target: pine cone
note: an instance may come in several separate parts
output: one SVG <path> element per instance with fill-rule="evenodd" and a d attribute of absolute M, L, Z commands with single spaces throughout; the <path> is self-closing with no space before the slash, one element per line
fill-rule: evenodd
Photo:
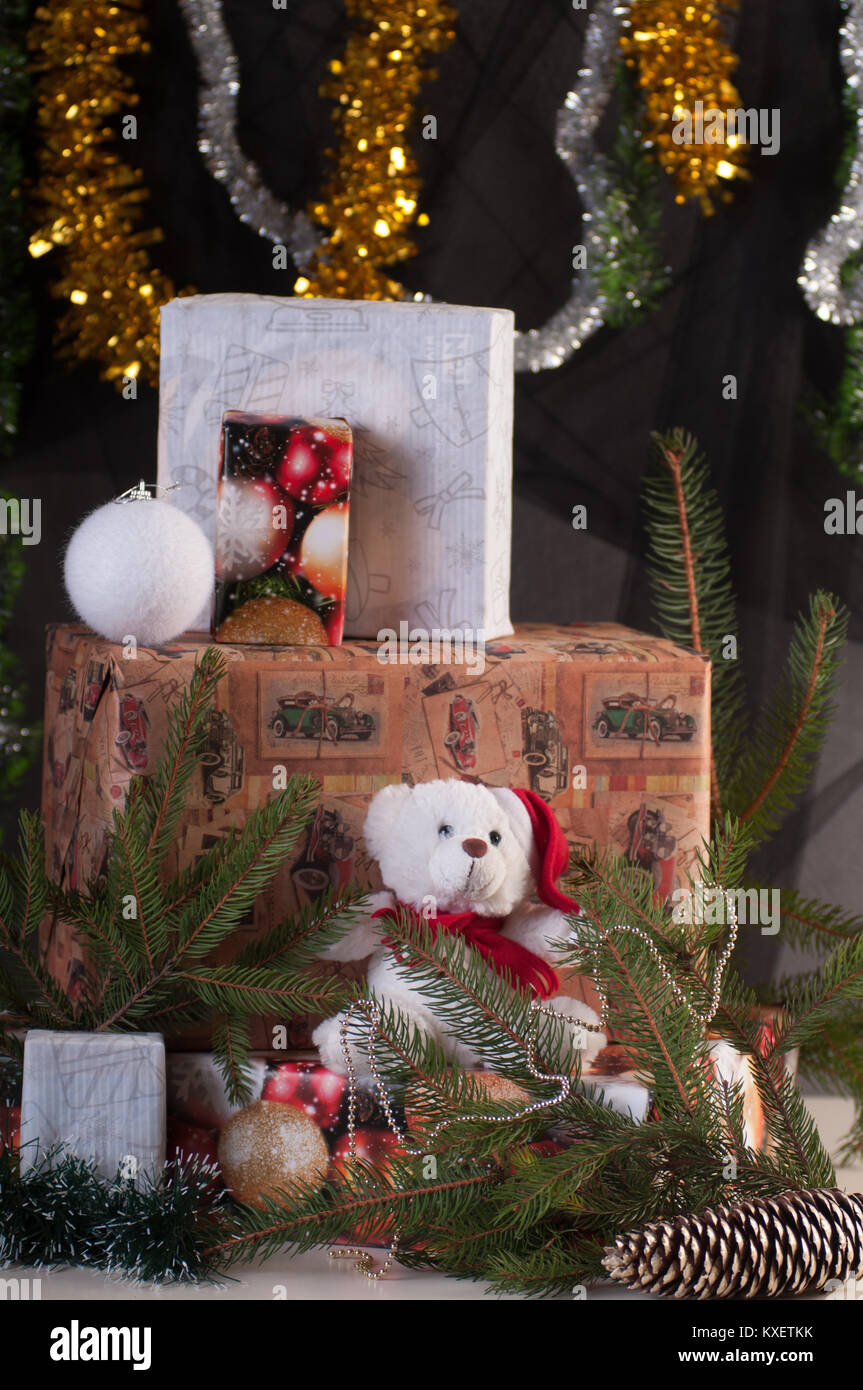
<path fill-rule="evenodd" d="M 831 1278 L 842 1280 L 863 1274 L 863 1195 L 816 1189 L 788 1192 L 772 1198 L 736 1202 L 721 1208 L 659 1221 L 621 1236 L 605 1252 L 603 1263 L 611 1278 L 627 1286 L 669 1296 L 694 1299 L 769 1296 L 821 1288 Z"/>

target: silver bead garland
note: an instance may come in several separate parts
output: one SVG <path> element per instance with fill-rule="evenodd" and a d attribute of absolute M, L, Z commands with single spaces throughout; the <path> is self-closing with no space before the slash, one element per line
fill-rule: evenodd
<path fill-rule="evenodd" d="M 841 270 L 849 258 L 863 246 L 863 107 L 860 103 L 860 87 L 863 80 L 863 13 L 859 0 L 843 0 L 847 18 L 840 29 L 840 55 L 848 86 L 855 94 L 857 101 L 857 144 L 839 205 L 826 225 L 807 246 L 798 280 L 808 304 L 820 319 L 838 325 L 851 325 L 863 319 L 863 270 L 859 269 L 844 284 Z"/>
<path fill-rule="evenodd" d="M 357 1076 L 348 1036 L 351 1022 L 356 1013 L 365 1014 L 368 1024 L 365 1045 L 374 1089 L 390 1130 L 408 1156 L 423 1157 L 426 1149 L 410 1147 L 404 1133 L 395 1118 L 386 1084 L 377 1064 L 376 1038 L 381 1036 L 379 1006 L 373 998 L 364 998 L 353 1002 L 346 1011 L 340 1026 L 340 1043 L 348 1079 L 348 1105 L 347 1126 L 350 1161 L 356 1160 L 356 1116 Z M 530 1013 L 537 1019 L 537 1026 L 526 1044 L 527 1065 L 532 1076 L 539 1080 L 559 1082 L 560 1092 L 555 1098 L 535 1102 L 516 1113 L 504 1116 L 482 1115 L 450 1117 L 437 1123 L 428 1134 L 431 1142 L 449 1125 L 463 1119 L 482 1120 L 494 1123 L 507 1123 L 524 1118 L 541 1109 L 561 1103 L 571 1092 L 572 1081 L 570 1075 L 545 1073 L 537 1069 L 535 1050 L 538 1032 L 538 1017 L 542 1015 L 570 1022 L 574 1021 L 567 1015 L 533 1000 Z M 381 1266 L 376 1267 L 372 1255 L 356 1247 L 337 1247 L 330 1251 L 330 1259 L 355 1258 L 355 1270 L 374 1280 L 382 1278 L 398 1254 L 400 1233 L 396 1230 L 388 1253 Z M 600 1025 L 578 1024 L 587 1031 L 601 1032 Z"/>
<path fill-rule="evenodd" d="M 339 1035 L 348 1081 L 348 1110 L 347 1115 L 348 1155 L 351 1162 L 356 1160 L 356 1132 L 357 1074 L 349 1039 L 350 1025 L 356 1014 L 365 1015 L 367 1023 L 365 1045 L 373 1088 L 390 1130 L 408 1157 L 424 1157 L 427 1149 L 410 1146 L 393 1113 L 390 1097 L 378 1064 L 376 1045 L 382 1035 L 379 1004 L 373 997 L 353 1001 L 342 1018 Z M 520 1110 L 503 1116 L 486 1114 L 457 1115 L 439 1120 L 428 1133 L 427 1140 L 432 1143 L 449 1125 L 463 1121 L 508 1124 L 562 1103 L 572 1093 L 572 1077 L 564 1073 L 555 1074 L 539 1069 L 536 1055 L 540 1017 L 550 1017 L 592 1033 L 602 1033 L 607 1025 L 608 998 L 597 985 L 595 962 L 592 977 L 601 1001 L 600 1024 L 583 1023 L 536 1000 L 529 1005 L 534 1026 L 525 1046 L 527 1069 L 536 1080 L 557 1082 L 560 1091 L 553 1098 L 535 1101 Z M 715 967 L 708 1009 L 701 1012 L 674 978 L 649 934 L 641 928 L 619 923 L 611 931 L 633 935 L 645 943 L 664 981 L 668 984 L 675 999 L 686 1008 L 692 1018 L 705 1027 L 712 1021 L 719 1007 L 724 972 L 737 941 L 739 928 L 734 893 L 721 889 L 726 905 L 729 934 Z M 330 1258 L 354 1258 L 356 1271 L 373 1280 L 382 1278 L 398 1255 L 400 1234 L 397 1229 L 383 1264 L 376 1268 L 372 1255 L 358 1247 L 337 1247 L 330 1251 Z M 608 939 L 610 931 L 603 934 L 603 941 Z"/>
<path fill-rule="evenodd" d="M 632 935 L 642 940 L 648 947 L 652 958 L 664 981 L 668 984 L 675 999 L 686 1008 L 692 1018 L 706 1028 L 713 1019 L 719 1006 L 723 978 L 726 966 L 737 942 L 739 929 L 734 894 L 726 890 L 720 889 L 725 900 L 727 912 L 727 920 L 730 929 L 726 943 L 716 962 L 712 984 L 709 1006 L 706 1012 L 699 1011 L 685 991 L 678 983 L 665 963 L 653 939 L 643 929 L 626 924 L 618 924 L 613 931 Z M 600 1017 L 602 1030 L 607 1024 L 607 999 L 596 986 L 602 1000 Z M 604 940 L 610 933 L 605 933 Z"/>
<path fill-rule="evenodd" d="M 202 89 L 199 101 L 199 127 L 198 146 L 210 174 L 227 188 L 230 200 L 240 220 L 251 227 L 261 236 L 287 247 L 296 265 L 304 270 L 320 238 L 304 211 L 295 212 L 272 195 L 265 185 L 256 163 L 243 154 L 236 135 L 237 102 L 240 89 L 239 64 L 223 19 L 220 0 L 179 0 L 198 65 Z"/>
<path fill-rule="evenodd" d="M 381 1036 L 379 1006 L 373 998 L 353 1001 L 346 1012 L 340 1028 L 340 1042 L 348 1077 L 348 1120 L 349 1156 L 355 1159 L 355 1118 L 357 1083 L 356 1072 L 348 1038 L 350 1023 L 355 1013 L 364 1013 L 368 1023 L 365 1045 L 374 1089 L 390 1129 L 409 1156 L 423 1157 L 426 1149 L 409 1147 L 406 1137 L 394 1117 L 385 1082 L 378 1068 L 375 1038 Z M 572 1078 L 567 1074 L 550 1073 L 537 1068 L 538 1017 L 543 1016 L 565 1021 L 589 1032 L 602 1032 L 602 1025 L 585 1024 L 573 1019 L 568 1015 L 533 1000 L 530 1009 L 536 1024 L 525 1047 L 528 1071 L 538 1081 L 555 1081 L 559 1086 L 559 1093 L 552 1098 L 535 1102 L 520 1111 L 503 1116 L 487 1115 L 456 1116 L 441 1120 L 429 1131 L 428 1138 L 431 1142 L 447 1127 L 464 1119 L 487 1121 L 491 1123 L 507 1123 L 525 1118 L 539 1110 L 562 1103 L 571 1094 Z"/>

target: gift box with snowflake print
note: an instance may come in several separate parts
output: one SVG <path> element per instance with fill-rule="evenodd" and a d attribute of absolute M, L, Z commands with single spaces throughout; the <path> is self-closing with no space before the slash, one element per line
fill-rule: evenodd
<path fill-rule="evenodd" d="M 398 629 L 401 622 L 425 632 L 467 629 L 491 639 L 510 634 L 509 597 L 512 472 L 513 316 L 509 311 L 437 304 L 332 301 L 226 294 L 175 299 L 162 310 L 159 483 L 180 485 L 171 497 L 215 539 L 218 509 L 219 443 L 224 413 L 345 420 L 352 430 L 354 452 L 344 633 L 373 640 L 382 629 Z M 209 612 L 195 626 L 210 627 Z"/>

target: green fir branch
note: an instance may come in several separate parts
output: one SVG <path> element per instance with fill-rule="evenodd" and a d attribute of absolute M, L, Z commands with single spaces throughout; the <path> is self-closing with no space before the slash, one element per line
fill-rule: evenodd
<path fill-rule="evenodd" d="M 840 1152 L 844 1161 L 855 1162 L 863 1155 L 863 1036 L 863 1010 L 859 1008 L 848 1009 L 834 1017 L 813 1036 L 801 1050 L 798 1063 L 798 1071 L 801 1078 L 833 1093 L 853 1100 L 855 1107 L 855 1118 L 850 1131 L 843 1142 Z"/>
<path fill-rule="evenodd" d="M 209 1248 L 206 1255 L 221 1268 L 230 1268 L 240 1260 L 261 1259 L 287 1248 L 299 1251 L 342 1241 L 347 1229 L 358 1243 L 378 1232 L 383 1221 L 400 1230 L 405 1243 L 422 1241 L 431 1221 L 456 1222 L 473 1214 L 475 1193 L 491 1187 L 499 1178 L 498 1167 L 478 1166 L 468 1159 L 453 1175 L 443 1174 L 431 1181 L 424 1179 L 416 1159 L 394 1157 L 389 1158 L 386 1175 L 375 1165 L 358 1160 L 351 1164 L 349 1174 L 331 1176 L 321 1188 L 297 1180 L 261 1202 L 262 1208 L 240 1207 L 238 1219 L 243 1229 Z"/>
<path fill-rule="evenodd" d="M 309 976 L 265 969 L 239 968 L 232 962 L 225 966 L 207 965 L 194 966 L 177 972 L 176 978 L 189 992 L 193 998 L 198 998 L 217 1015 L 230 1016 L 238 1012 L 251 1015 L 276 1010 L 286 1011 L 291 1014 L 305 1012 L 326 1012 L 339 1004 L 344 996 L 344 986 L 339 980 L 321 976 Z"/>
<path fill-rule="evenodd" d="M 662 175 L 657 166 L 643 158 L 642 138 L 631 87 L 622 66 L 617 85 L 621 108 L 612 150 L 606 161 L 608 194 L 597 216 L 595 229 L 604 250 L 596 269 L 596 279 L 605 303 L 604 322 L 613 329 L 625 328 L 640 312 L 649 312 L 656 308 L 668 290 L 671 280 L 670 270 L 663 260 L 660 241 L 662 217 Z"/>
<path fill-rule="evenodd" d="M 760 839 L 770 839 L 797 802 L 811 780 L 829 726 L 848 621 L 847 613 L 833 596 L 820 591 L 811 598 L 809 612 L 798 617 L 787 659 L 777 687 L 762 713 L 745 748 L 740 754 L 727 791 L 727 807 Z"/>
<path fill-rule="evenodd" d="M 155 968 L 155 961 L 167 950 L 171 928 L 159 882 L 157 863 L 151 855 L 147 842 L 136 833 L 123 814 L 115 810 L 112 829 L 108 837 L 109 847 L 108 891 L 114 911 L 118 903 L 122 905 L 123 936 L 127 948 L 131 947 L 152 972 Z"/>
<path fill-rule="evenodd" d="M 296 777 L 269 803 L 257 808 L 230 846 L 230 851 L 209 881 L 202 883 L 197 900 L 180 914 L 177 924 L 177 960 L 182 962 L 209 954 L 247 917 L 257 898 L 283 862 L 288 859 L 317 804 L 318 784 L 313 777 Z"/>
<path fill-rule="evenodd" d="M 141 808 L 147 833 L 147 853 L 160 865 L 174 841 L 186 801 L 190 780 L 200 766 L 198 756 L 207 734 L 207 719 L 219 681 L 225 676 L 226 661 L 215 647 L 208 647 L 196 662 L 189 686 L 180 696 L 172 714 L 156 771 L 148 782 L 138 782 L 138 788 L 146 788 L 146 797 L 142 799 Z"/>
<path fill-rule="evenodd" d="M 526 1063 L 527 1039 L 534 1029 L 530 992 L 507 972 L 490 972 L 481 954 L 457 936 L 441 932 L 436 938 L 426 922 L 418 923 L 400 908 L 387 927 L 388 938 L 398 943 L 396 969 L 412 987 L 421 989 L 437 1019 L 457 1032 L 460 1041 L 517 1082 L 531 1084 L 533 1079 Z M 539 1062 L 547 1073 L 577 1066 L 577 1055 L 564 1042 L 564 1027 L 555 1021 L 546 1021 L 540 1036 Z"/>
<path fill-rule="evenodd" d="M 863 326 L 851 325 L 844 329 L 844 356 L 839 380 L 832 395 L 824 395 L 812 387 L 804 394 L 802 409 L 817 445 L 828 455 L 840 474 L 853 483 L 860 483 L 863 472 Z"/>
<path fill-rule="evenodd" d="M 223 1017 L 217 1024 L 213 1033 L 213 1046 L 215 1054 L 221 1059 L 220 1071 L 228 1099 L 232 1105 L 239 1106 L 247 1104 L 255 1099 L 251 1055 L 249 1020 L 237 1014 Z"/>
<path fill-rule="evenodd" d="M 249 817 L 243 829 L 201 856 L 194 868 L 167 881 L 160 870 L 178 828 L 204 739 L 216 688 L 225 671 L 224 657 L 210 649 L 198 661 L 188 689 L 169 711 L 167 736 L 154 776 L 133 778 L 124 810 L 116 812 L 108 835 L 108 874 L 75 893 L 46 881 L 41 824 L 23 812 L 18 857 L 0 859 L 0 1009 L 8 1009 L 17 1021 L 41 1026 L 107 1032 L 197 1024 L 214 1029 L 214 1053 L 235 1099 L 249 1095 L 242 1073 L 248 1059 L 250 1022 L 273 1010 L 281 1017 L 337 1011 L 348 993 L 341 981 L 312 968 L 314 951 L 336 940 L 353 922 L 359 893 L 335 892 L 292 922 L 284 922 L 218 964 L 205 960 L 217 946 L 227 947 L 234 932 L 293 849 L 317 805 L 318 785 L 313 778 L 296 778 Z M 47 908 L 76 935 L 88 959 L 77 1003 L 71 1004 L 44 964 L 35 945 L 37 928 Z M 7 1049 L 6 1033 L 0 1035 L 0 1050 Z"/>
<path fill-rule="evenodd" d="M 806 897 L 796 890 L 783 888 L 780 895 L 780 936 L 785 943 L 820 954 L 826 954 L 843 941 L 855 939 L 863 933 L 863 916 L 820 900 Z"/>
<path fill-rule="evenodd" d="M 789 1076 L 781 1056 L 774 1049 L 765 1054 L 763 1047 L 763 1022 L 755 994 L 729 970 L 715 1022 L 723 1037 L 748 1057 L 771 1136 L 774 1158 L 786 1174 L 788 1187 L 830 1185 L 834 1179 L 832 1165 L 793 1079 Z"/>
<path fill-rule="evenodd" d="M 277 963 L 288 969 L 298 969 L 319 961 L 322 953 L 339 940 L 367 913 L 364 904 L 367 893 L 355 885 L 336 885 L 329 888 L 316 899 L 290 915 L 272 929 L 265 940 L 256 939 L 248 943 L 232 960 L 236 966 L 271 966 Z"/>
<path fill-rule="evenodd" d="M 711 792 L 714 814 L 721 810 L 723 789 L 733 767 L 744 724 L 744 690 L 738 651 L 728 641 L 738 642 L 738 624 L 722 510 L 716 493 L 710 484 L 709 467 L 693 436 L 681 428 L 651 435 L 655 462 L 643 481 L 642 497 L 648 540 L 648 571 L 659 630 L 668 640 L 710 656 L 713 669 L 711 716 L 712 746 Z"/>
<path fill-rule="evenodd" d="M 804 1046 L 817 1039 L 825 1028 L 829 1026 L 837 1015 L 846 1015 L 849 1008 L 855 1008 L 863 1018 L 863 937 L 856 937 L 837 946 L 820 968 L 785 981 L 782 997 L 783 1011 L 774 1032 L 772 1050 L 782 1053 Z"/>

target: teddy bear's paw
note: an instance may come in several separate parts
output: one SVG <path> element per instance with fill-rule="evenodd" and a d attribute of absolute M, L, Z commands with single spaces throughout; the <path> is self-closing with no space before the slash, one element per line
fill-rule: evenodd
<path fill-rule="evenodd" d="M 373 914 L 380 909 L 391 906 L 393 902 L 392 894 L 386 891 L 369 894 L 359 902 L 355 921 L 351 928 L 336 941 L 321 952 L 321 958 L 339 961 L 352 961 L 365 959 L 379 949 L 381 943 L 382 925 L 380 921 L 373 920 Z"/>
<path fill-rule="evenodd" d="M 567 996 L 558 996 L 544 1002 L 547 1007 L 564 1016 L 570 1022 L 565 1024 L 564 1050 L 574 1044 L 581 1055 L 582 1065 L 586 1064 L 607 1045 L 606 1033 L 594 1031 L 600 1020 L 596 1012 L 584 1003 Z M 590 1029 L 583 1025 L 591 1025 Z"/>
<path fill-rule="evenodd" d="M 482 1064 L 482 1056 L 471 1047 L 458 1041 L 455 1034 L 442 1030 L 441 1042 L 444 1049 L 457 1065 L 467 1070 L 473 1070 L 479 1068 Z"/>
<path fill-rule="evenodd" d="M 391 891 L 383 889 L 369 894 L 362 901 L 363 910 L 371 914 L 377 911 L 395 906 L 395 898 Z"/>
<path fill-rule="evenodd" d="M 342 1040 L 341 1030 L 345 1015 L 340 1014 L 319 1024 L 312 1034 L 312 1041 L 318 1050 L 321 1063 L 326 1069 L 339 1075 L 346 1075 L 348 1070 Z M 347 1045 L 358 1081 L 366 1080 L 370 1075 L 369 1064 L 366 1054 L 349 1041 Z"/>
<path fill-rule="evenodd" d="M 571 924 L 565 915 L 555 909 L 529 905 L 511 914 L 502 932 L 502 936 L 515 941 L 554 966 L 558 961 L 558 954 L 554 947 L 561 944 L 572 944 L 576 939 Z"/>

